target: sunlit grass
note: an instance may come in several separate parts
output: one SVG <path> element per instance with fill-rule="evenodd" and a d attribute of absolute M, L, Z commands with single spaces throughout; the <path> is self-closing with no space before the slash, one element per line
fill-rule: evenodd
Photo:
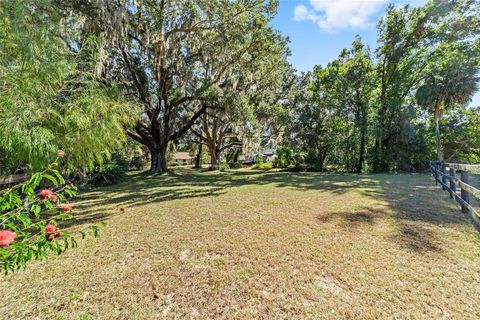
<path fill-rule="evenodd" d="M 475 319 L 479 317 L 478 300 L 480 293 L 480 238 L 446 194 L 441 192 L 428 175 L 334 175 L 244 170 L 226 172 L 196 172 L 190 169 L 179 169 L 173 175 L 159 176 L 132 174 L 121 184 L 93 190 L 78 197 L 79 215 L 71 230 L 83 224 L 106 222 L 100 238 L 80 241 L 79 247 L 58 258 L 31 264 L 27 270 L 2 278 L 0 315 L 13 319 L 75 319 L 81 316 L 96 319 L 258 319 L 322 319 L 353 318 L 358 319 L 413 318 Z"/>

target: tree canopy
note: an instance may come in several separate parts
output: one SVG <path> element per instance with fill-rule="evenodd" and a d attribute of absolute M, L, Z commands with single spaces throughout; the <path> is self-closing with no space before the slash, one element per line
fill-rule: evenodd
<path fill-rule="evenodd" d="M 49 162 L 52 152 L 60 148 L 67 150 L 64 170 L 91 169 L 115 152 L 124 153 L 126 137 L 140 144 L 149 155 L 151 172 L 167 172 L 172 144 L 204 144 L 208 150 L 212 169 L 224 160 L 230 148 L 241 148 L 243 154 L 255 158 L 262 150 L 282 147 L 285 154 L 296 154 L 303 168 L 315 170 L 376 171 L 411 170 L 422 167 L 428 159 L 450 157 L 452 151 L 441 147 L 443 115 L 476 111 L 464 108 L 478 88 L 480 45 L 479 3 L 471 0 L 445 1 L 432 0 L 419 7 L 389 5 L 378 25 L 378 48 L 372 50 L 358 37 L 333 60 L 325 66 L 316 65 L 310 72 L 299 74 L 288 62 L 288 40 L 270 26 L 278 6 L 278 1 L 258 0 L 227 1 L 179 0 L 139 1 L 127 0 L 109 1 L 7 0 L 0 4 L 2 34 L 0 70 L 0 160 L 3 173 L 15 172 L 19 168 L 39 168 Z"/>
<path fill-rule="evenodd" d="M 464 107 L 478 89 L 480 61 L 479 3 L 472 1 L 432 1 L 420 7 L 390 5 L 378 25 L 378 46 L 373 55 L 362 43 L 360 38 L 355 39 L 351 48 L 340 53 L 339 57 L 325 66 L 316 66 L 311 76 L 309 89 L 303 96 L 303 103 L 297 106 L 292 126 L 294 134 L 289 137 L 290 145 L 300 153 L 305 153 L 307 165 L 318 170 L 332 169 L 361 172 L 368 171 L 414 170 L 424 167 L 433 156 L 435 148 L 439 160 L 443 159 L 440 141 L 442 135 L 440 121 L 443 111 L 449 109 L 451 114 L 465 111 Z M 432 143 L 431 136 L 428 132 L 432 130 L 428 115 L 433 113 L 436 143 Z"/>
<path fill-rule="evenodd" d="M 86 37 L 84 46 L 75 50 L 70 49 L 65 37 L 70 33 L 59 12 L 50 1 L 25 1 L 10 0 L 0 3 L 0 30 L 4 36 L 0 42 L 1 59 L 0 64 L 0 146 L 2 153 L 0 159 L 1 169 L 12 170 L 20 166 L 29 165 L 37 169 L 47 164 L 52 160 L 50 155 L 60 148 L 67 150 L 67 165 L 70 169 L 78 167 L 91 168 L 95 163 L 99 162 L 115 148 L 120 146 L 125 139 L 124 130 L 131 125 L 133 107 L 120 96 L 118 88 L 102 81 L 95 73 L 95 63 L 92 56 L 98 48 L 95 37 Z"/>
<path fill-rule="evenodd" d="M 277 2 L 259 1 L 186 1 L 120 1 L 116 3 L 79 1 L 71 6 L 66 5 L 65 10 L 70 9 L 86 21 L 81 28 L 86 32 L 94 34 L 101 40 L 104 52 L 104 78 L 122 88 L 126 99 L 135 104 L 141 104 L 144 110 L 135 127 L 127 132 L 131 137 L 148 148 L 151 156 L 151 171 L 161 173 L 167 170 L 166 154 L 169 142 L 176 140 L 186 133 L 211 104 L 211 97 L 217 95 L 217 90 L 227 79 L 227 74 L 255 59 L 262 59 L 263 54 L 269 49 L 271 32 L 268 23 L 276 10 Z"/>

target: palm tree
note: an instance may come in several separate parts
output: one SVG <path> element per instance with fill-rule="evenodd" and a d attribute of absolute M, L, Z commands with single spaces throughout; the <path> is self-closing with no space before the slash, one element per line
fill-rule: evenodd
<path fill-rule="evenodd" d="M 455 105 L 468 103 L 478 88 L 478 82 L 480 79 L 478 75 L 479 70 L 478 62 L 472 57 L 468 57 L 463 53 L 457 51 L 449 55 L 446 59 L 434 62 L 426 76 L 423 84 L 417 89 L 416 98 L 418 104 L 434 114 L 434 118 L 436 141 L 437 161 L 443 161 L 443 156 L 441 147 L 439 123 L 444 111 L 451 108 L 455 107 Z"/>

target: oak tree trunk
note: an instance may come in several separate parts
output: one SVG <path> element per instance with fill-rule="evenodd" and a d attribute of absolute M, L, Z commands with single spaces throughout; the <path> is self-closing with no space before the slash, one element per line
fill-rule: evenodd
<path fill-rule="evenodd" d="M 195 159 L 195 168 L 201 168 L 202 153 L 203 145 L 204 144 L 200 143 L 198 145 L 198 150 L 197 155 Z"/>
<path fill-rule="evenodd" d="M 214 151 L 210 151 L 210 159 L 211 157 L 210 164 L 210 169 L 213 170 L 217 169 L 218 163 L 218 157 L 217 153 L 213 150 Z"/>
<path fill-rule="evenodd" d="M 150 171 L 154 173 L 159 173 L 159 174 L 167 172 L 168 167 L 167 166 L 166 152 L 167 150 L 167 145 L 166 143 L 159 146 L 154 150 L 151 150 L 151 166 Z"/>
<path fill-rule="evenodd" d="M 152 172 L 154 172 L 157 165 L 158 159 L 158 155 L 156 151 L 154 150 L 150 150 L 151 161 L 150 170 Z"/>

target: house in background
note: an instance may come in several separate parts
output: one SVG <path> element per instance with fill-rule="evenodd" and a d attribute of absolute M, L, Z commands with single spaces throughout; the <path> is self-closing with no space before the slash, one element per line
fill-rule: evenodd
<path fill-rule="evenodd" d="M 261 153 L 264 162 L 274 162 L 274 161 L 276 157 L 276 149 L 263 149 Z M 240 162 L 247 165 L 254 164 L 256 161 L 257 154 L 248 154 L 246 155 L 240 155 L 238 159 L 239 161 Z"/>
<path fill-rule="evenodd" d="M 190 154 L 189 152 L 175 152 L 173 156 L 172 161 L 173 164 L 182 165 L 193 165 L 195 160 L 195 156 Z"/>
<path fill-rule="evenodd" d="M 276 155 L 276 149 L 272 149 L 274 148 L 270 149 L 264 149 L 262 152 L 264 162 L 274 162 Z"/>
<path fill-rule="evenodd" d="M 262 136 L 257 139 L 244 139 L 242 146 L 242 154 L 239 156 L 238 161 L 246 165 L 254 164 L 258 155 L 262 155 L 264 162 L 274 162 L 276 157 L 277 147 L 279 143 L 278 140 L 271 135 L 270 130 L 265 130 Z"/>

